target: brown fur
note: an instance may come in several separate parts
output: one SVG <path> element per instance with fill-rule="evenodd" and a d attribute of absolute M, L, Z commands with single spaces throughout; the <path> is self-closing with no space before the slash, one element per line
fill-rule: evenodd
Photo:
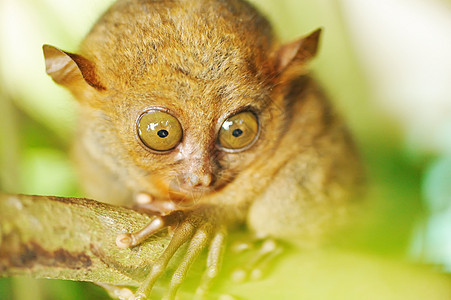
<path fill-rule="evenodd" d="M 58 77 L 61 71 L 50 73 L 55 81 L 66 86 L 77 98 L 82 106 L 79 131 L 75 147 L 83 182 L 90 197 L 107 202 L 131 204 L 133 193 L 145 192 L 162 201 L 178 200 L 179 208 L 193 210 L 209 206 L 208 214 L 202 214 L 204 223 L 224 225 L 246 223 L 257 234 L 294 240 L 316 239 L 345 217 L 355 190 L 362 183 L 360 165 L 346 129 L 337 117 L 313 80 L 306 75 L 306 64 L 316 53 L 320 31 L 283 47 L 279 45 L 268 22 L 250 5 L 240 0 L 189 0 L 169 1 L 119 0 L 104 14 L 83 42 L 78 56 L 58 51 L 60 59 L 72 58 L 82 75 L 63 80 Z M 153 106 L 166 108 L 178 119 L 183 129 L 183 140 L 174 150 L 164 154 L 156 154 L 143 147 L 136 135 L 136 120 L 143 111 Z M 217 133 L 225 119 L 242 109 L 252 109 L 258 116 L 261 130 L 258 139 L 252 147 L 239 153 L 228 153 L 217 147 Z M 212 184 L 187 187 L 186 177 L 193 174 L 200 176 L 212 175 Z M 175 181 L 186 187 L 184 194 L 176 196 L 172 188 Z M 55 51 L 50 48 L 45 50 L 48 65 L 53 66 Z M 75 65 L 70 65 L 62 68 L 73 70 Z"/>

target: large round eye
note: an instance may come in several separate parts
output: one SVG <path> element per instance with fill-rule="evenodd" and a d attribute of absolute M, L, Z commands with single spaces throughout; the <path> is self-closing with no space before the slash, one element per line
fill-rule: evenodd
<path fill-rule="evenodd" d="M 151 149 L 157 151 L 167 151 L 176 147 L 182 139 L 182 129 L 178 120 L 173 116 L 165 112 L 157 110 L 150 110 L 141 115 L 137 123 L 138 136 L 145 145 Z"/>
<path fill-rule="evenodd" d="M 258 123 L 257 118 L 252 112 L 246 111 L 232 116 L 225 120 L 219 132 L 219 144 L 226 149 L 233 150 L 240 150 L 245 148 L 251 145 L 256 138 L 258 133 Z"/>

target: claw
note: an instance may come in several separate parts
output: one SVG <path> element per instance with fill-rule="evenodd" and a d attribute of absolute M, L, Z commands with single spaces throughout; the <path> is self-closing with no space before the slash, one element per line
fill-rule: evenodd
<path fill-rule="evenodd" d="M 232 280 L 236 282 L 242 282 L 248 279 L 253 280 L 258 280 L 262 278 L 273 259 L 282 252 L 282 248 L 272 239 L 266 239 L 263 243 L 254 257 L 244 266 L 236 269 L 232 274 Z"/>
<path fill-rule="evenodd" d="M 195 295 L 197 299 L 203 299 L 206 293 L 209 289 L 213 281 L 219 273 L 222 263 L 222 259 L 224 255 L 225 247 L 227 232 L 224 227 L 219 229 L 211 241 L 210 246 L 208 253 L 206 270 L 203 275 L 201 282 L 196 291 Z"/>
<path fill-rule="evenodd" d="M 176 251 L 187 241 L 191 238 L 195 231 L 195 227 L 189 222 L 186 221 L 181 223 L 175 232 L 169 244 L 165 250 L 153 265 L 148 276 L 138 289 L 134 295 L 139 299 L 146 299 L 147 295 L 149 295 L 157 279 L 162 275 L 166 268 L 170 260 L 173 256 Z"/>
<path fill-rule="evenodd" d="M 193 236 L 187 249 L 187 251 L 183 259 L 174 273 L 171 281 L 169 286 L 168 293 L 166 300 L 174 299 L 177 291 L 183 282 L 189 270 L 189 269 L 201 252 L 207 245 L 209 241 L 212 234 L 212 228 L 211 224 L 206 224 L 198 229 Z M 208 265 L 207 268 L 208 271 Z"/>
<path fill-rule="evenodd" d="M 144 211 L 153 215 L 158 214 L 162 214 L 164 215 L 176 210 L 176 205 L 172 201 L 160 200 L 154 198 L 151 194 L 143 192 L 134 194 L 134 203 L 135 203 L 134 207 L 135 209 Z"/>
<path fill-rule="evenodd" d="M 139 205 L 144 205 L 152 203 L 154 200 L 154 199 L 151 194 L 146 193 L 142 192 L 141 192 L 134 195 L 134 202 L 138 204 Z"/>
<path fill-rule="evenodd" d="M 116 239 L 116 244 L 119 248 L 123 249 L 135 246 L 140 244 L 148 238 L 153 235 L 160 231 L 166 227 L 179 223 L 184 217 L 184 211 L 177 210 L 167 215 L 155 217 L 148 225 L 139 231 L 132 233 L 123 233 L 118 235 Z"/>

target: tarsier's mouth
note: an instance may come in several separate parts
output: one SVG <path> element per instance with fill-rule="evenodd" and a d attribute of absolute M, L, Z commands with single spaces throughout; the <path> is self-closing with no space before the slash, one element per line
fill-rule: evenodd
<path fill-rule="evenodd" d="M 160 178 L 152 178 L 153 186 L 157 188 L 160 192 L 159 195 L 155 194 L 156 198 L 170 200 L 176 204 L 185 205 L 190 205 L 198 203 L 204 198 L 209 196 L 221 190 L 236 178 L 233 176 L 223 176 L 223 174 L 217 173 L 212 176 L 213 180 L 210 181 L 200 180 L 194 177 L 190 174 L 186 173 L 163 179 Z"/>
<path fill-rule="evenodd" d="M 170 199 L 174 202 L 179 205 L 191 205 L 197 203 L 202 200 L 202 198 L 207 196 L 214 191 L 214 187 L 203 187 L 185 188 L 179 185 L 174 185 L 169 187 L 168 191 L 168 195 Z"/>

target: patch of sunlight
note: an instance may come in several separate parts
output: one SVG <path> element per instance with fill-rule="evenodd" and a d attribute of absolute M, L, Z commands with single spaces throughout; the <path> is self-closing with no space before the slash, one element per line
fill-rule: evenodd
<path fill-rule="evenodd" d="M 68 159 L 66 154 L 60 151 L 54 149 L 40 148 L 32 148 L 25 150 L 24 158 L 21 164 L 22 184 L 22 192 L 26 194 L 61 196 L 74 196 L 74 192 L 76 185 L 76 178 L 71 163 Z"/>

